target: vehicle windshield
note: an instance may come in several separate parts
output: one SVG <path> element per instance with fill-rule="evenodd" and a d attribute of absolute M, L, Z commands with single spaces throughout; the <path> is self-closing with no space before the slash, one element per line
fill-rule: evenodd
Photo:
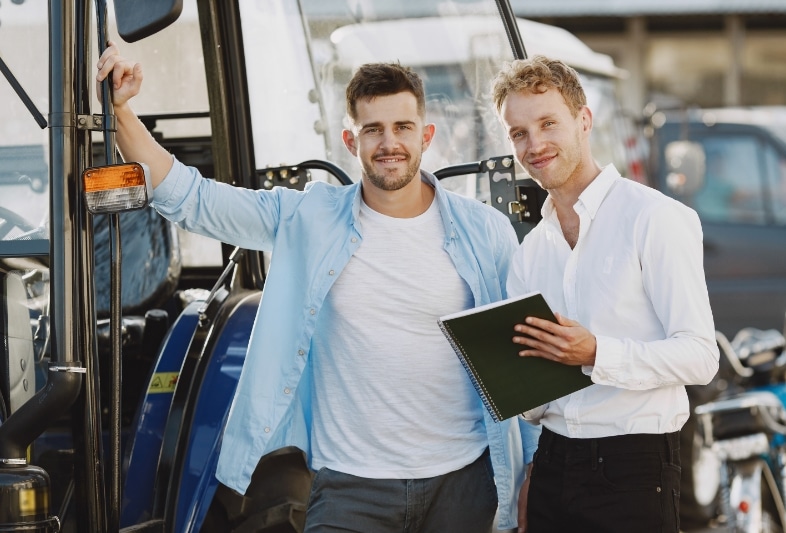
<path fill-rule="evenodd" d="M 427 95 L 427 121 L 436 124 L 436 135 L 421 164 L 428 170 L 510 154 L 510 147 L 490 101 L 490 82 L 503 63 L 514 58 L 494 0 L 363 0 L 267 0 L 263 2 L 239 2 L 255 157 L 257 168 L 297 163 L 310 159 L 328 159 L 346 170 L 354 180 L 359 179 L 359 164 L 343 145 L 340 132 L 345 126 L 344 89 L 355 68 L 364 62 L 397 61 L 416 70 L 424 79 Z M 176 23 L 157 34 L 133 44 L 117 38 L 111 1 L 108 15 L 110 37 L 121 44 L 124 56 L 141 61 L 145 70 L 145 90 L 133 101 L 136 112 L 155 126 L 156 134 L 168 139 L 199 137 L 210 144 L 209 106 L 196 0 L 184 0 L 182 14 Z M 0 111 L 0 242 L 48 238 L 48 129 L 42 129 L 5 79 L 0 76 L 0 99 L 5 103 Z M 627 126 L 619 117 L 614 88 L 618 73 L 608 56 L 594 53 L 570 33 L 558 28 L 521 19 L 517 21 L 528 55 L 542 53 L 563 59 L 580 71 L 595 120 L 592 141 L 600 164 L 614 163 L 622 170 L 628 168 L 619 129 Z M 0 7 L 0 55 L 43 116 L 48 112 L 47 2 L 1 2 Z M 487 201 L 488 184 L 474 175 L 444 180 L 445 187 Z M 183 242 L 183 265 L 189 265 L 189 249 L 206 250 L 206 245 L 191 246 Z M 220 246 L 212 241 L 210 263 L 220 262 Z M 94 140 L 98 153 L 102 135 L 95 133 Z M 316 171 L 312 179 L 330 179 Z M 182 240 L 196 238 L 181 232 Z"/>
<path fill-rule="evenodd" d="M 28 246 L 26 250 L 44 251 L 48 249 L 48 130 L 41 127 L 15 91 L 6 76 L 0 76 L 0 186 L 0 242 L 11 241 Z M 0 5 L 0 60 L 24 91 L 40 114 L 46 116 L 48 112 L 48 30 L 45 22 L 49 16 L 47 2 L 26 2 L 20 5 L 3 1 Z M 0 246 L 0 255 L 8 255 L 7 246 Z"/>
<path fill-rule="evenodd" d="M 510 146 L 490 100 L 490 82 L 503 64 L 514 57 L 496 5 L 492 0 L 371 0 L 360 2 L 337 0 L 300 0 L 299 6 L 288 0 L 272 0 L 261 3 L 244 2 L 240 4 L 257 166 L 261 168 L 323 157 L 343 167 L 356 182 L 360 176 L 359 163 L 344 146 L 340 135 L 345 126 L 345 87 L 355 69 L 363 63 L 397 61 L 414 69 L 423 78 L 426 91 L 426 121 L 436 124 L 436 136 L 422 159 L 422 168 L 432 171 L 448 166 L 510 154 Z M 618 108 L 614 100 L 614 77 L 618 74 L 609 57 L 594 53 L 574 36 L 561 29 L 519 19 L 519 28 L 528 54 L 543 53 L 564 59 L 582 72 L 591 107 L 598 115 L 596 136 L 599 156 L 607 162 L 624 162 L 625 154 L 613 154 L 606 130 L 622 127 L 613 117 Z M 445 187 L 487 201 L 489 184 L 474 175 L 443 180 Z M 272 47 L 278 52 L 274 56 L 247 52 L 253 50 L 266 50 Z"/>

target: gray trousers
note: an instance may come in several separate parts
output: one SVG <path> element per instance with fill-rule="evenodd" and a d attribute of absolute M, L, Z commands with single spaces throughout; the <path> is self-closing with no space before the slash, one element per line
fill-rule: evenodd
<path fill-rule="evenodd" d="M 305 533 L 353 532 L 358 533 L 487 533 L 491 531 L 497 506 L 497 497 L 488 450 L 472 463 L 459 470 L 435 477 L 420 479 L 367 479 L 323 468 L 317 472 L 312 487 L 306 518 Z"/>

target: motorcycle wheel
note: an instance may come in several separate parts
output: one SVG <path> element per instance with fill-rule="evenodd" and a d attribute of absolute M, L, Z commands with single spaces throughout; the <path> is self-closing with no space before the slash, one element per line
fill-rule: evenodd
<path fill-rule="evenodd" d="M 720 389 L 714 382 L 705 386 L 686 386 L 690 403 L 691 415 L 681 430 L 680 437 L 681 476 L 680 521 L 683 528 L 703 527 L 718 514 L 719 496 L 721 465 L 721 459 L 705 444 L 703 430 L 696 416 L 692 414 L 694 407 L 713 400 L 721 393 Z"/>

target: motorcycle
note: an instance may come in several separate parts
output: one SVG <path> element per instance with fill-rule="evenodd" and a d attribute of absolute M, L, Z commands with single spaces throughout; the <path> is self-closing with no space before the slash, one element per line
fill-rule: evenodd
<path fill-rule="evenodd" d="M 720 474 L 718 500 L 720 509 L 717 521 L 730 531 L 744 533 L 773 533 L 786 531 L 786 420 L 786 339 L 780 331 L 744 328 L 731 341 L 719 331 L 715 335 L 721 354 L 721 372 L 729 376 L 729 386 L 726 393 L 713 401 L 697 406 L 694 410 L 707 451 L 715 455 L 720 462 Z"/>

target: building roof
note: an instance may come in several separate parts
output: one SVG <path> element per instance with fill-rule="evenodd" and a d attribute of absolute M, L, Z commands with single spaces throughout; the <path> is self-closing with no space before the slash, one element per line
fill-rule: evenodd
<path fill-rule="evenodd" d="M 786 0 L 600 0 L 510 0 L 513 9 L 517 16 L 528 17 L 568 17 L 583 16 L 626 17 L 644 15 L 665 15 L 752 14 L 786 13 Z"/>

